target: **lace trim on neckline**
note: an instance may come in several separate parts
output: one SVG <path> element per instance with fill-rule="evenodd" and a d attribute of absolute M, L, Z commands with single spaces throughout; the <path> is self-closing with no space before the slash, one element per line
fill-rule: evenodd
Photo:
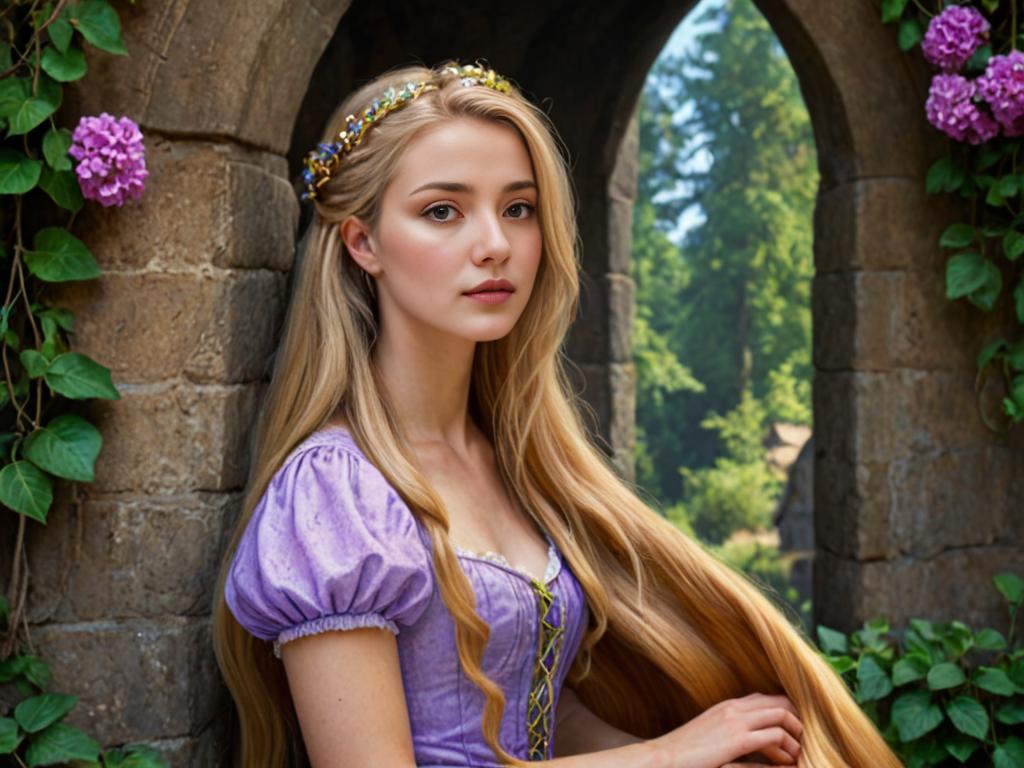
<path fill-rule="evenodd" d="M 512 570 L 520 574 L 531 582 L 536 579 L 532 574 L 521 568 L 510 563 L 504 555 L 490 550 L 478 552 L 461 547 L 453 542 L 452 547 L 460 554 L 496 563 Z M 548 562 L 543 576 L 542 583 L 547 584 L 556 574 L 560 566 L 558 553 L 554 543 L 550 536 L 546 536 L 548 543 Z"/>

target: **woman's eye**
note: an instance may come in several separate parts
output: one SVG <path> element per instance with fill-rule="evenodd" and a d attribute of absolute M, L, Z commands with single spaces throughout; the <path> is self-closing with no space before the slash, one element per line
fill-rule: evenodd
<path fill-rule="evenodd" d="M 534 206 L 527 203 L 520 202 L 514 204 L 509 207 L 508 211 L 513 214 L 513 218 L 527 218 L 535 210 Z"/>
<path fill-rule="evenodd" d="M 429 208 L 425 213 L 436 221 L 449 221 L 452 219 L 444 214 L 446 214 L 452 211 L 452 206 L 445 204 L 441 204 Z M 434 215 L 439 213 L 441 215 Z"/>

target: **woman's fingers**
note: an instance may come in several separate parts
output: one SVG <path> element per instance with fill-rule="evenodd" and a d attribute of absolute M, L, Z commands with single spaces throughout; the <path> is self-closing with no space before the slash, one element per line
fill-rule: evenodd
<path fill-rule="evenodd" d="M 773 761 L 782 761 L 782 764 L 791 764 L 796 762 L 800 752 L 799 742 L 783 728 L 779 726 L 752 731 L 748 736 L 747 740 L 750 747 L 750 752 L 760 752 Z"/>
<path fill-rule="evenodd" d="M 803 725 L 791 711 L 783 707 L 770 707 L 756 710 L 749 715 L 751 725 L 756 728 L 760 728 L 775 725 L 779 725 L 783 727 L 797 739 L 802 735 Z"/>

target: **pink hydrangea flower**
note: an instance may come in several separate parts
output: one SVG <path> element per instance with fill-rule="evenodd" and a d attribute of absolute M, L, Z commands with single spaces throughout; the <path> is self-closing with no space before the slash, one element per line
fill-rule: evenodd
<path fill-rule="evenodd" d="M 1018 137 L 1024 135 L 1024 55 L 1021 51 L 1013 50 L 1009 54 L 993 56 L 989 61 L 986 71 L 978 80 L 979 92 L 991 107 L 993 114 L 1007 137 Z"/>
<path fill-rule="evenodd" d="M 938 74 L 932 80 L 926 105 L 926 113 L 930 123 L 953 139 L 976 145 L 995 137 L 999 131 L 999 127 L 995 120 L 984 110 L 979 108 L 976 98 L 977 86 L 975 82 L 954 74 Z"/>
<path fill-rule="evenodd" d="M 104 111 L 99 117 L 91 116 L 82 117 L 72 135 L 72 145 L 68 151 L 70 155 L 79 161 L 75 169 L 84 198 L 100 202 L 105 207 L 114 205 L 122 206 L 127 198 L 138 199 L 144 191 L 144 180 L 149 176 L 145 166 L 143 137 L 138 125 L 126 116 L 117 119 Z"/>
<path fill-rule="evenodd" d="M 978 10 L 972 7 L 955 5 L 947 8 L 931 19 L 922 43 L 922 52 L 929 63 L 947 73 L 959 71 L 975 52 L 987 40 L 991 25 Z"/>

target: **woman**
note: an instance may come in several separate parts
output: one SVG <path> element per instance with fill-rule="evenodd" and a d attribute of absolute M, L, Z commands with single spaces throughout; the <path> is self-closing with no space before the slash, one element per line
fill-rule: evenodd
<path fill-rule="evenodd" d="M 451 63 L 433 70 L 414 66 L 388 73 L 351 94 L 331 120 L 325 144 L 307 157 L 306 194 L 315 207 L 272 377 L 255 430 L 253 462 L 242 513 L 224 558 L 214 606 L 215 652 L 239 713 L 242 766 L 491 766 L 546 761 L 558 766 L 718 768 L 745 760 L 767 765 L 886 767 L 900 764 L 827 664 L 760 590 L 646 506 L 587 437 L 559 352 L 579 301 L 577 243 L 570 176 L 546 116 L 494 71 Z"/>

